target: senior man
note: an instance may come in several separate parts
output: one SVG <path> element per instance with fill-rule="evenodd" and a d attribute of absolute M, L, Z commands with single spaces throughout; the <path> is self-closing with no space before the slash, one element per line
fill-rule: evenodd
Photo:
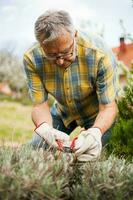
<path fill-rule="evenodd" d="M 38 18 L 35 23 L 35 35 L 38 42 L 25 52 L 24 57 L 24 62 L 28 83 L 29 91 L 34 104 L 32 114 L 32 119 L 36 127 L 35 131 L 38 135 L 34 136 L 31 142 L 33 146 L 42 146 L 42 136 L 47 144 L 53 147 L 57 147 L 57 140 L 59 140 L 63 143 L 68 142 L 70 133 L 78 126 L 81 126 L 81 131 L 77 139 L 73 150 L 79 161 L 88 161 L 96 159 L 101 155 L 102 145 L 106 144 L 110 138 L 112 126 L 117 116 L 117 110 L 116 99 L 118 94 L 117 63 L 114 56 L 111 51 L 99 37 L 95 37 L 90 34 L 83 34 L 76 30 L 69 14 L 65 11 L 47 11 Z M 48 103 L 48 94 L 51 94 L 56 100 L 56 102 L 50 110 Z"/>

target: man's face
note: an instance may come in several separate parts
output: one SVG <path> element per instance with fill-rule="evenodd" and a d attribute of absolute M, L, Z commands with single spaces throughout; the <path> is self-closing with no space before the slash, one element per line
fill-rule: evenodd
<path fill-rule="evenodd" d="M 48 42 L 44 44 L 41 41 L 41 45 L 46 55 L 47 59 L 51 62 L 63 67 L 67 67 L 74 61 L 76 56 L 76 52 L 75 43 L 76 43 L 75 38 L 77 36 L 73 37 L 66 31 L 64 31 L 64 34 L 63 34 L 58 38 L 55 40 Z"/>

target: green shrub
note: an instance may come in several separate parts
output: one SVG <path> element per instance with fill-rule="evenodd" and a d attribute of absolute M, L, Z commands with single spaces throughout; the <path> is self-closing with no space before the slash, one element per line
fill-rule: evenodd
<path fill-rule="evenodd" d="M 118 122 L 115 126 L 113 130 L 112 139 L 111 137 L 110 143 L 108 148 L 109 150 L 109 152 L 113 152 L 115 155 L 126 158 L 127 159 L 132 159 L 133 155 L 133 119 L 125 120 L 121 118 L 120 118 Z"/>
<path fill-rule="evenodd" d="M 122 98 L 119 100 L 118 104 L 119 112 L 119 116 L 124 119 L 126 120 L 133 119 L 133 75 L 131 75 L 129 79 L 126 87 L 125 88 L 124 94 Z"/>
<path fill-rule="evenodd" d="M 118 103 L 119 113 L 118 121 L 115 126 L 113 130 L 112 138 L 111 139 L 108 148 L 109 153 L 112 152 L 119 156 L 123 156 L 128 159 L 131 159 L 133 155 L 133 77 L 132 74 L 125 89 L 124 96 L 120 99 Z"/>

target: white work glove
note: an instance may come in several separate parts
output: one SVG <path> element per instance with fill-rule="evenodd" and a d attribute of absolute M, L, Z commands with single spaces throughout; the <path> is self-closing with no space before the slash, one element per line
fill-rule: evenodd
<path fill-rule="evenodd" d="M 54 147 L 58 147 L 58 145 L 56 141 L 56 140 L 60 140 L 61 142 L 65 142 L 69 141 L 70 137 L 67 134 L 56 129 L 55 129 L 48 124 L 44 122 L 45 123 L 42 123 L 39 127 L 38 126 L 35 130 L 36 133 L 43 138 L 44 138 L 44 139 L 50 146 Z"/>
<path fill-rule="evenodd" d="M 87 130 L 85 130 L 81 132 L 78 138 L 75 143 L 75 155 L 77 156 L 77 160 L 80 161 L 85 162 L 95 160 L 100 156 L 102 148 L 102 144 L 101 140 L 102 134 L 99 128 L 90 128 Z"/>

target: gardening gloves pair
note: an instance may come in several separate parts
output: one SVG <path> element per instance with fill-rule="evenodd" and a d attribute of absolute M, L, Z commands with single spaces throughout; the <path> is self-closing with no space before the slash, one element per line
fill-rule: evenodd
<path fill-rule="evenodd" d="M 101 143 L 102 134 L 99 128 L 90 128 L 86 130 L 82 130 L 78 138 L 75 138 L 74 143 L 70 141 L 70 137 L 65 133 L 51 127 L 48 123 L 44 122 L 45 123 L 40 124 L 35 130 L 36 133 L 43 138 L 48 143 L 50 147 L 59 148 L 59 144 L 58 141 L 65 144 L 65 146 L 71 147 L 72 147 L 74 154 L 75 152 L 75 157 L 76 155 L 78 161 L 84 162 L 91 161 L 95 160 L 100 156 L 102 148 L 102 141 Z M 74 144 L 73 147 L 72 146 L 72 144 Z"/>
<path fill-rule="evenodd" d="M 55 129 L 47 123 L 45 122 L 44 122 L 38 126 L 35 130 L 36 133 L 40 136 L 48 143 L 50 147 L 53 147 L 58 148 L 58 144 L 57 142 L 58 140 L 62 142 L 62 143 L 67 142 L 69 142 L 70 138 L 67 134 L 56 129 Z"/>
<path fill-rule="evenodd" d="M 95 160 L 100 156 L 102 148 L 102 144 L 101 140 L 102 134 L 99 128 L 89 128 L 89 129 L 81 131 L 81 132 L 77 140 L 76 139 L 75 148 L 75 154 L 77 158 L 78 161 L 85 162 Z"/>

